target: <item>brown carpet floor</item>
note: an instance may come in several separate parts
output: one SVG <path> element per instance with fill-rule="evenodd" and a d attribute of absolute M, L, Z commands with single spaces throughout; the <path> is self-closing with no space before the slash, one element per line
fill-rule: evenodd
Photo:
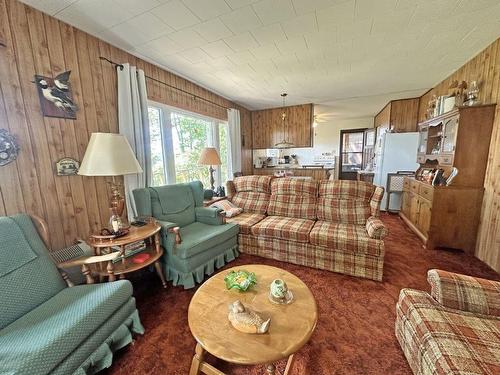
<path fill-rule="evenodd" d="M 270 260 L 244 254 L 226 267 L 255 263 L 267 264 L 283 268 L 300 277 L 311 289 L 317 300 L 319 312 L 319 321 L 315 332 L 308 343 L 297 354 L 293 374 L 310 375 L 338 374 L 412 374 L 394 335 L 395 307 L 400 289 L 406 287 L 429 290 L 426 280 L 427 269 L 435 268 L 498 280 L 498 275 L 479 260 L 460 251 L 423 249 L 417 237 L 395 215 L 383 215 L 382 218 L 391 232 L 386 239 L 386 250 L 383 282 L 377 282 Z M 135 343 L 116 354 L 113 366 L 104 374 L 125 374 L 129 375 L 144 374 L 188 374 L 195 343 L 190 333 L 187 321 L 187 309 L 195 289 L 187 290 L 169 285 L 167 290 L 162 289 L 155 273 L 145 273 L 135 274 L 133 280 L 138 309 L 146 332 L 144 336 L 137 337 Z M 247 367 L 231 365 L 209 356 L 209 361 L 228 374 L 264 374 L 264 366 Z M 277 367 L 282 371 L 285 366 L 283 362 Z"/>

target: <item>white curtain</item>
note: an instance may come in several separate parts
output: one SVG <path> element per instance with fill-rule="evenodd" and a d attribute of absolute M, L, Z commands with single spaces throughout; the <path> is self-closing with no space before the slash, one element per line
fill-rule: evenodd
<path fill-rule="evenodd" d="M 241 172 L 241 162 L 242 158 L 241 153 L 242 149 L 241 140 L 240 113 L 239 110 L 230 108 L 232 109 L 228 109 L 228 120 L 229 150 L 228 148 L 229 160 L 230 162 L 228 167 L 229 171 L 228 176 L 229 179 L 233 179 L 233 174 L 236 172 Z"/>
<path fill-rule="evenodd" d="M 149 124 L 148 113 L 146 84 L 144 71 L 128 64 L 123 64 L 123 68 L 117 66 L 118 84 L 118 107 L 119 133 L 126 137 L 135 153 L 136 157 L 144 172 L 140 174 L 124 175 L 124 183 L 125 197 L 129 220 L 132 220 L 137 214 L 133 197 L 132 191 L 137 188 L 143 188 L 150 185 L 151 174 L 150 155 Z"/>

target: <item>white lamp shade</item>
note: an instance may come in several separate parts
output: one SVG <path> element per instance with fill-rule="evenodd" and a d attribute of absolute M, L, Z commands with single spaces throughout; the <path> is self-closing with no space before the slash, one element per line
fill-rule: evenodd
<path fill-rule="evenodd" d="M 218 153 L 216 149 L 212 147 L 207 147 L 203 149 L 199 159 L 198 164 L 203 165 L 221 165 L 221 161 L 219 157 Z"/>
<path fill-rule="evenodd" d="M 133 151 L 125 136 L 120 134 L 106 133 L 92 133 L 89 143 L 79 169 L 78 174 L 88 176 L 116 176 L 121 175 L 142 173 L 143 171 L 135 156 Z"/>

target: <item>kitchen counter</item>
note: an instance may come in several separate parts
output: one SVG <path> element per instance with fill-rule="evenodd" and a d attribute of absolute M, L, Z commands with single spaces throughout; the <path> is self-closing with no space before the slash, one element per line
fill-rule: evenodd
<path fill-rule="evenodd" d="M 280 164 L 276 166 L 269 166 L 261 168 L 255 168 L 254 166 L 254 169 L 270 169 L 274 170 L 293 169 L 301 169 L 299 170 L 308 169 L 325 169 L 322 165 L 316 166 L 305 166 L 290 164 Z"/>
<path fill-rule="evenodd" d="M 255 168 L 253 170 L 253 175 L 274 175 L 277 171 L 290 170 L 290 173 L 295 177 L 299 176 L 304 177 L 309 177 L 315 180 L 324 180 L 329 178 L 329 170 L 322 167 L 323 166 L 313 167 L 303 167 L 299 165 L 290 165 L 283 167 L 283 164 L 275 167 Z"/>

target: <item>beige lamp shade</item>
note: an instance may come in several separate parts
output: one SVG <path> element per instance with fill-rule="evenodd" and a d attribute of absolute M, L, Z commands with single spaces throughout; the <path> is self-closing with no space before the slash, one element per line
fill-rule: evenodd
<path fill-rule="evenodd" d="M 125 136 L 120 134 L 106 133 L 92 133 L 89 143 L 79 169 L 78 174 L 88 176 L 115 176 L 142 173 L 143 171 L 135 156 L 133 151 Z"/>
<path fill-rule="evenodd" d="M 202 151 L 198 164 L 203 165 L 221 165 L 221 161 L 219 157 L 218 153 L 216 149 L 212 147 L 207 147 L 202 150 Z"/>

